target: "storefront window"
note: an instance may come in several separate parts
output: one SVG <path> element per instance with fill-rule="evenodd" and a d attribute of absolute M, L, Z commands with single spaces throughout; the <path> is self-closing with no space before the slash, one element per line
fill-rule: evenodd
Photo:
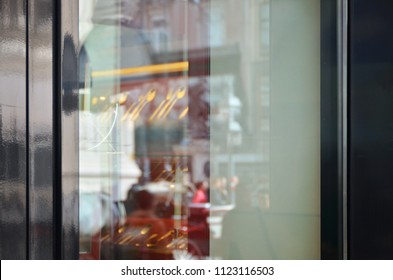
<path fill-rule="evenodd" d="M 80 259 L 320 259 L 320 171 L 320 118 L 319 1 L 303 0 L 287 1 L 277 0 L 80 0 L 80 121 L 79 141 L 80 147 Z"/>

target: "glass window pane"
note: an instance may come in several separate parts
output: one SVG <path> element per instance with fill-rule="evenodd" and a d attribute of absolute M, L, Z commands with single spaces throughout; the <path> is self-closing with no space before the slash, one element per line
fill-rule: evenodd
<path fill-rule="evenodd" d="M 84 259 L 301 259 L 318 259 L 320 255 L 320 170 L 320 75 L 319 32 L 320 12 L 319 1 L 309 0 L 286 1 L 282 0 L 150 0 L 88 0 L 80 1 L 80 130 L 80 257 Z"/>

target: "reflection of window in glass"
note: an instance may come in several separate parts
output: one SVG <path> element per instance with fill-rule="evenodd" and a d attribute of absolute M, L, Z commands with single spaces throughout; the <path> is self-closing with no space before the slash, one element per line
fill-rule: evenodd
<path fill-rule="evenodd" d="M 167 51 L 169 39 L 167 27 L 167 21 L 163 18 L 154 18 L 153 21 L 153 27 L 151 31 L 149 33 L 150 41 L 153 48 L 157 53 Z"/>
<path fill-rule="evenodd" d="M 210 47 L 215 47 L 224 45 L 226 37 L 226 31 L 225 24 L 226 22 L 224 16 L 224 11 L 221 6 L 211 6 L 210 15 L 210 24 L 209 28 L 210 32 L 209 37 L 210 35 Z"/>
<path fill-rule="evenodd" d="M 268 57 L 269 53 L 270 37 L 270 0 L 264 0 L 260 3 L 259 10 L 259 46 L 260 56 L 262 56 L 262 58 Z"/>
<path fill-rule="evenodd" d="M 96 0 L 84 0 L 79 2 L 79 34 L 80 42 L 83 42 L 90 31 L 93 27 L 92 20 L 93 13 Z"/>

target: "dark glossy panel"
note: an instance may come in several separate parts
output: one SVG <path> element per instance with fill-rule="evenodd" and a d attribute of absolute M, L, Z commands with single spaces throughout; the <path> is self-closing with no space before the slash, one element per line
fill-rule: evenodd
<path fill-rule="evenodd" d="M 79 156 L 78 111 L 78 19 L 78 0 L 64 1 L 59 2 L 57 17 L 58 30 L 57 45 L 59 63 L 58 67 L 60 76 L 59 77 L 61 96 L 61 100 L 55 102 L 61 106 L 57 117 L 58 127 L 62 130 L 57 130 L 58 136 L 59 151 L 61 151 L 57 158 L 61 167 L 58 171 L 60 175 L 57 184 L 61 185 L 61 193 L 56 193 L 57 201 L 56 207 L 61 206 L 61 211 L 57 213 L 57 218 L 61 218 L 61 225 L 57 228 L 61 230 L 61 235 L 58 239 L 61 247 L 58 257 L 64 259 L 77 259 L 79 256 L 79 211 L 78 175 L 79 169 Z"/>
<path fill-rule="evenodd" d="M 393 259 L 393 226 L 392 222 L 393 216 L 393 112 L 392 108 L 393 100 L 393 51 L 393 19 L 392 15 L 393 7 L 393 2 L 389 0 L 368 1 L 364 0 L 351 0 L 350 5 L 351 46 L 350 65 L 350 92 L 351 104 L 350 109 L 351 125 L 350 132 L 351 141 L 350 158 L 351 162 L 350 173 L 350 194 L 349 223 L 350 229 L 349 236 L 350 240 L 349 255 L 350 259 Z"/>
<path fill-rule="evenodd" d="M 26 140 L 26 27 L 25 0 L 2 0 L 0 4 L 0 116 L 0 259 L 26 259 L 27 248 L 26 243 Z"/>
<path fill-rule="evenodd" d="M 338 116 L 338 74 L 337 27 L 337 1 L 322 0 L 321 3 L 321 259 L 338 259 L 342 258 L 341 226 L 342 221 L 340 217 L 340 194 L 342 190 L 339 187 L 339 158 L 338 125 L 339 121 Z"/>
<path fill-rule="evenodd" d="M 53 4 L 54 0 L 36 0 L 28 2 L 28 55 L 29 101 L 28 108 L 29 116 L 28 120 L 29 130 L 29 204 L 30 234 L 29 238 L 30 246 L 29 255 L 31 259 L 53 259 L 53 81 Z"/>

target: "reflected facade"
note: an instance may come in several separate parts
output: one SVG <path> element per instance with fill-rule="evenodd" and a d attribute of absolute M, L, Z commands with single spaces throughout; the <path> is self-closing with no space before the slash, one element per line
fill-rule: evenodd
<path fill-rule="evenodd" d="M 80 16 L 79 29 L 81 48 L 80 52 L 79 111 L 79 176 L 80 259 L 320 259 L 320 60 L 320 1 L 308 0 L 285 1 L 281 0 L 153 0 L 149 1 L 127 0 L 86 0 L 79 3 Z"/>

